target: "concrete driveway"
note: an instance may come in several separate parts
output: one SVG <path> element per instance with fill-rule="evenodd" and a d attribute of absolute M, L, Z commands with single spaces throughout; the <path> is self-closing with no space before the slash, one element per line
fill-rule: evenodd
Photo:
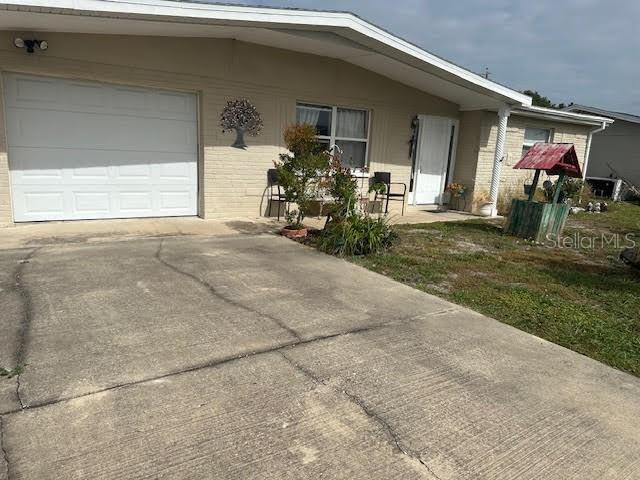
<path fill-rule="evenodd" d="M 27 364 L 23 373 L 14 379 L 0 378 L 1 435 L 0 479 L 135 479 L 139 478 L 230 479 L 270 478 L 277 479 L 629 479 L 640 478 L 640 380 L 490 319 L 281 238 L 265 235 L 226 237 L 170 237 L 77 245 L 69 244 L 0 251 L 0 365 Z"/>

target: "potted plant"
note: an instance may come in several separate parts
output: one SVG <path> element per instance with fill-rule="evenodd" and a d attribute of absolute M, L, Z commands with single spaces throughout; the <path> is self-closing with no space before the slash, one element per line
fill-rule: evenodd
<path fill-rule="evenodd" d="M 485 217 L 491 216 L 493 208 L 493 203 L 491 202 L 490 197 L 488 193 L 484 191 L 480 191 L 474 195 L 474 202 L 477 206 L 477 213 L 482 216 L 487 216 Z"/>
<path fill-rule="evenodd" d="M 444 193 L 449 195 L 449 199 L 447 199 L 447 204 L 452 208 L 456 210 L 460 210 L 460 199 L 464 199 L 466 194 L 467 188 L 464 184 L 458 183 L 450 183 L 446 188 Z M 464 200 L 465 207 L 466 209 L 466 200 Z M 455 199 L 455 205 L 453 204 Z"/>
<path fill-rule="evenodd" d="M 466 189 L 465 185 L 464 185 L 460 183 L 452 183 L 448 185 L 447 190 L 448 191 L 450 192 L 452 197 L 457 198 L 464 196 Z"/>
<path fill-rule="evenodd" d="M 370 202 L 369 213 L 380 213 L 383 211 L 384 199 L 387 192 L 387 185 L 382 182 L 374 182 L 369 189 L 369 193 L 374 193 L 375 200 Z M 380 198 L 381 200 L 376 199 Z"/>
<path fill-rule="evenodd" d="M 296 208 L 286 214 L 287 224 L 280 233 L 289 238 L 298 238 L 307 236 L 307 230 L 302 223 L 312 207 L 313 202 L 317 197 L 318 185 L 327 170 L 329 159 L 329 155 L 325 152 L 321 152 L 316 137 L 316 129 L 312 126 L 305 124 L 294 124 L 286 129 L 284 133 L 284 141 L 290 153 L 280 154 L 280 160 L 274 164 L 278 172 L 279 182 L 283 190 L 286 201 L 290 204 L 295 204 Z"/>
<path fill-rule="evenodd" d="M 243 149 L 246 148 L 244 134 L 248 133 L 253 136 L 257 136 L 260 132 L 263 126 L 263 122 L 260 114 L 254 105 L 246 99 L 238 99 L 227 102 L 221 114 L 220 123 L 223 133 L 235 130 L 236 134 L 236 138 L 231 147 Z"/>

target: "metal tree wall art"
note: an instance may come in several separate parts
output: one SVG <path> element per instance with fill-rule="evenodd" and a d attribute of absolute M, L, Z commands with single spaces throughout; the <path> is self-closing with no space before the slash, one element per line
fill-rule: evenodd
<path fill-rule="evenodd" d="M 236 139 L 232 146 L 236 148 L 247 148 L 244 139 L 244 134 L 247 133 L 253 136 L 257 136 L 263 128 L 263 121 L 260 114 L 254 105 L 245 98 L 228 101 L 220 116 L 220 123 L 223 133 L 234 130 L 236 131 Z"/>

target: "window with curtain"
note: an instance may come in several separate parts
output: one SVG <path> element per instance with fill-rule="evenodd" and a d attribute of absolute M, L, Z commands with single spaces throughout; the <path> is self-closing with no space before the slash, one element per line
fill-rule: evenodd
<path fill-rule="evenodd" d="M 522 152 L 522 157 L 526 154 L 531 147 L 537 143 L 546 143 L 550 142 L 551 138 L 551 129 L 533 128 L 525 128 L 524 138 Z"/>
<path fill-rule="evenodd" d="M 369 114 L 368 110 L 351 109 L 333 106 L 323 106 L 298 103 L 297 108 L 297 122 L 309 124 L 317 128 L 319 141 L 328 149 L 337 146 L 342 155 L 342 161 L 343 165 L 357 171 L 365 167 L 367 163 L 368 142 Z"/>

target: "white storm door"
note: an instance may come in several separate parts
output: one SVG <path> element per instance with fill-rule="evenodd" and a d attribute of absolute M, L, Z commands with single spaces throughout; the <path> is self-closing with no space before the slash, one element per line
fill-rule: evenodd
<path fill-rule="evenodd" d="M 5 108 L 14 221 L 65 220 L 197 215 L 197 99 L 193 94 L 8 73 L 4 76 Z"/>
<path fill-rule="evenodd" d="M 419 130 L 414 189 L 414 204 L 438 204 L 442 202 L 442 195 L 446 186 L 448 165 L 453 166 L 453 159 L 456 137 L 456 120 L 442 117 L 419 115 Z"/>

